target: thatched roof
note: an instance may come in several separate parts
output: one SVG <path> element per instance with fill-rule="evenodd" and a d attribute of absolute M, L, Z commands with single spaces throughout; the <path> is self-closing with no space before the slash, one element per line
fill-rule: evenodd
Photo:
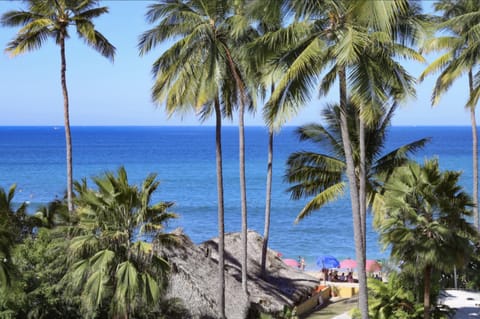
<path fill-rule="evenodd" d="M 274 251 L 268 250 L 267 265 L 268 276 L 266 280 L 260 278 L 260 261 L 262 242 L 262 237 L 256 232 L 248 231 L 248 286 L 249 296 L 247 297 L 242 293 L 241 282 L 241 233 L 231 233 L 225 234 L 225 308 L 227 318 L 239 319 L 247 317 L 248 311 L 255 309 L 270 313 L 281 313 L 285 305 L 291 307 L 306 299 L 314 286 L 318 284 L 317 279 L 284 264 Z M 177 248 L 162 249 L 160 253 L 169 260 L 172 266 L 172 270 L 167 297 L 174 297 L 183 300 L 185 307 L 189 309 L 193 318 L 217 318 L 218 272 L 218 239 L 216 238 L 197 246 L 185 237 L 181 246 Z"/>

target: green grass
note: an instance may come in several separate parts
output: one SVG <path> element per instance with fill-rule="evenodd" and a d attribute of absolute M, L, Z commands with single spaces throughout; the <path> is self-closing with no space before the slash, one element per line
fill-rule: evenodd
<path fill-rule="evenodd" d="M 329 319 L 342 314 L 349 311 L 357 306 L 357 298 L 347 298 L 349 299 L 344 299 L 333 302 L 331 302 L 324 307 L 314 312 L 305 318 L 312 319 Z"/>

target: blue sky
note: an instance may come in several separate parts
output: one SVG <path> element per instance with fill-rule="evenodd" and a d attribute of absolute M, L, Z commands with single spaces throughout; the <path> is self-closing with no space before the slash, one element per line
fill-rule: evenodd
<path fill-rule="evenodd" d="M 117 49 L 117 55 L 113 64 L 77 38 L 73 28 L 71 31 L 71 37 L 67 42 L 67 83 L 69 91 L 71 125 L 199 125 L 196 116 L 174 116 L 168 120 L 162 107 L 154 105 L 150 98 L 150 89 L 153 82 L 151 74 L 151 64 L 162 52 L 162 47 L 159 47 L 146 56 L 140 57 L 136 46 L 140 34 L 153 26 L 147 24 L 144 17 L 149 1 L 102 1 L 101 4 L 110 7 L 110 13 L 94 20 L 98 30 L 105 35 Z M 2 51 L 0 58 L 0 125 L 63 125 L 63 99 L 60 84 L 60 57 L 59 48 L 50 40 L 39 50 L 12 58 L 2 50 L 16 33 L 18 29 L 0 27 L 0 44 Z M 470 125 L 469 113 L 464 109 L 467 91 L 466 79 L 459 80 L 442 99 L 439 105 L 433 109 L 430 105 L 430 98 L 435 79 L 434 75 L 417 86 L 417 97 L 406 102 L 397 112 L 393 121 L 393 125 Z M 336 92 L 319 100 L 314 93 L 313 98 L 296 117 L 289 121 L 286 125 L 299 125 L 319 119 L 320 109 L 328 102 L 337 102 Z M 22 1 L 0 1 L 0 13 L 23 8 Z M 261 111 L 246 118 L 246 125 L 262 125 Z M 418 76 L 426 65 L 410 63 L 405 65 L 413 76 Z M 204 124 L 213 125 L 213 119 Z"/>

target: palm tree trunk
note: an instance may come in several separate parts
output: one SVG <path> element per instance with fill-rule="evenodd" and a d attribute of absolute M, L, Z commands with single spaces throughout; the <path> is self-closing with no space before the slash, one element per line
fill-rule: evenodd
<path fill-rule="evenodd" d="M 430 317 L 430 295 L 431 275 L 431 266 L 426 266 L 424 270 L 424 319 L 429 319 Z"/>
<path fill-rule="evenodd" d="M 353 158 L 352 145 L 348 131 L 348 126 L 346 113 L 347 103 L 347 85 L 345 68 L 343 68 L 339 70 L 340 108 L 341 106 L 340 118 L 341 134 L 345 153 L 347 177 L 349 181 L 349 183 L 352 211 L 354 235 L 358 272 L 359 288 L 359 307 L 362 319 L 368 319 L 368 309 L 367 290 L 365 264 L 365 254 L 363 250 L 362 235 L 362 228 L 359 203 L 359 191 L 355 171 L 355 166 Z"/>
<path fill-rule="evenodd" d="M 240 180 L 241 209 L 242 221 L 242 247 L 243 245 L 242 254 L 242 289 L 246 295 L 248 293 L 247 284 L 247 246 L 248 241 L 247 224 L 247 206 L 246 187 L 245 164 L 245 147 L 244 124 L 244 103 L 245 102 L 241 101 L 239 109 L 239 158 Z"/>
<path fill-rule="evenodd" d="M 269 130 L 268 151 L 267 170 L 266 193 L 265 216 L 265 220 L 263 240 L 262 248 L 261 265 L 261 275 L 264 279 L 266 276 L 266 259 L 268 244 L 270 223 L 271 201 L 272 184 L 273 152 L 273 141 L 274 135 L 273 130 L 270 126 Z"/>
<path fill-rule="evenodd" d="M 245 102 L 245 92 L 243 84 L 232 57 L 228 48 L 225 47 L 227 58 L 231 71 L 236 83 L 239 95 L 240 102 L 239 109 L 239 160 L 240 182 L 241 209 L 242 225 L 242 258 L 241 262 L 242 266 L 242 289 L 246 295 L 248 294 L 247 279 L 247 258 L 248 254 L 247 249 L 248 245 L 247 222 L 247 206 L 246 187 L 245 164 L 245 147 L 244 124 Z"/>
<path fill-rule="evenodd" d="M 366 260 L 366 208 L 367 204 L 366 200 L 366 172 L 365 167 L 366 167 L 365 130 L 365 124 L 362 118 L 362 106 L 360 107 L 359 132 L 359 147 L 360 151 L 359 184 L 359 202 L 360 212 L 361 228 L 362 240 L 364 257 Z"/>
<path fill-rule="evenodd" d="M 60 42 L 61 64 L 61 82 L 63 95 L 64 105 L 64 124 L 65 128 L 66 150 L 67 172 L 67 200 L 68 210 L 71 214 L 73 211 L 73 176 L 72 153 L 72 146 L 70 126 L 69 113 L 69 102 L 67 86 L 66 81 L 66 66 L 65 43 L 65 33 L 60 31 Z"/>
<path fill-rule="evenodd" d="M 222 148 L 222 140 L 221 136 L 222 122 L 222 117 L 219 100 L 216 98 L 214 102 L 216 121 L 216 160 L 217 182 L 218 230 L 218 234 L 219 238 L 218 243 L 218 276 L 219 280 L 218 293 L 218 313 L 220 318 L 225 318 L 225 284 L 224 261 L 224 203 L 223 178 Z"/>
<path fill-rule="evenodd" d="M 479 219 L 478 196 L 478 138 L 476 121 L 475 106 L 470 106 L 470 112 L 472 132 L 472 149 L 473 153 L 472 157 L 473 167 L 472 172 L 473 170 L 473 201 L 474 205 L 473 209 L 474 221 L 474 225 L 477 230 L 479 230 Z M 468 76 L 469 84 L 470 96 L 473 91 L 473 75 L 472 70 L 469 70 Z"/>

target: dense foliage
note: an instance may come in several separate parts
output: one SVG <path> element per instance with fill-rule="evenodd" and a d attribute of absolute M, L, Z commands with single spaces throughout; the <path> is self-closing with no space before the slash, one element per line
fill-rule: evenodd
<path fill-rule="evenodd" d="M 84 317 L 95 318 L 115 317 L 158 318 L 169 315 L 186 313 L 183 305 L 175 300 L 163 300 L 162 296 L 168 281 L 169 263 L 154 252 L 159 245 L 176 245 L 177 237 L 164 231 L 166 223 L 177 216 L 167 210 L 174 204 L 170 202 L 151 203 L 151 197 L 160 185 L 154 174 L 149 175 L 140 186 L 130 185 L 124 168 L 120 168 L 117 175 L 109 172 L 100 177 L 94 178 L 95 188 L 88 187 L 86 180 L 76 183 L 76 209 L 74 215 L 69 215 L 65 201 L 55 201 L 35 214 L 26 214 L 26 205 L 20 205 L 21 210 L 13 211 L 10 204 L 3 208 L 2 229 L 14 229 L 22 237 L 15 239 L 10 230 L 2 240 L 2 288 L 0 292 L 0 317 L 11 318 L 80 318 Z M 15 187 L 7 194 L 0 188 L 5 203 L 12 203 Z M 20 233 L 18 229 L 29 229 Z"/>
<path fill-rule="evenodd" d="M 168 113 L 194 111 L 203 120 L 215 113 L 216 121 L 216 158 L 218 203 L 219 263 L 218 314 L 225 318 L 224 211 L 221 125 L 224 118 L 231 119 L 238 111 L 240 180 L 243 243 L 242 270 L 242 288 L 247 293 L 246 248 L 247 208 L 245 170 L 244 111 L 256 108 L 257 98 L 265 100 L 264 115 L 270 136 L 269 167 L 271 177 L 273 134 L 309 100 L 315 88 L 324 96 L 338 84 L 338 102 L 324 111 L 327 126 L 315 123 L 298 129 L 300 137 L 324 146 L 326 140 L 331 153 L 302 152 L 290 155 L 286 179 L 294 184 L 289 190 L 294 198 L 306 198 L 310 200 L 298 216 L 303 218 L 332 200 L 346 188 L 350 191 L 360 290 L 359 305 L 361 318 L 410 318 L 443 316 L 434 305 L 439 291 L 457 281 L 452 272 L 458 271 L 460 287 L 479 288 L 478 227 L 478 153 L 475 110 L 480 94 L 480 74 L 478 70 L 480 51 L 480 8 L 477 0 L 438 0 L 433 7 L 442 17 L 424 16 L 417 1 L 323 0 L 160 0 L 149 5 L 146 12 L 147 22 L 157 25 L 140 36 L 138 46 L 141 56 L 161 44 L 171 44 L 153 64 L 154 83 L 151 94 L 154 102 L 165 106 Z M 109 11 L 95 0 L 26 0 L 27 10 L 4 12 L 0 21 L 3 26 L 20 28 L 6 50 L 14 55 L 38 49 L 51 37 L 60 48 L 67 161 L 67 197 L 29 215 L 26 204 L 14 205 L 15 185 L 7 191 L 0 187 L 0 318 L 114 317 L 159 318 L 184 314 L 185 310 L 176 300 L 163 302 L 169 263 L 154 253 L 156 246 L 176 244 L 175 237 L 164 232 L 165 223 L 176 216 L 169 212 L 171 202 L 151 203 L 151 197 L 159 185 L 155 175 L 148 176 L 140 186 L 130 185 L 124 168 L 94 179 L 94 189 L 84 180 L 77 183 L 73 194 L 71 143 L 65 50 L 70 26 L 75 26 L 78 36 L 105 57 L 113 59 L 116 50 L 91 22 Z M 420 79 L 439 70 L 432 97 L 433 105 L 463 74 L 468 76 L 469 96 L 464 97 L 472 119 L 473 163 L 473 200 L 458 186 L 459 172 L 440 172 L 438 161 L 428 161 L 423 165 L 407 162 L 407 155 L 425 143 L 423 139 L 381 156 L 388 126 L 395 109 L 406 98 L 415 95 L 415 78 L 404 69 L 403 59 L 425 62 L 421 52 L 447 50 L 423 72 Z M 392 258 L 399 266 L 398 275 L 390 275 L 388 284 L 370 281 L 370 307 L 367 299 L 366 256 L 366 214 L 372 207 L 376 223 L 383 242 L 392 252 Z M 266 236 L 268 240 L 269 198 L 267 185 Z M 475 228 L 465 220 L 474 212 Z M 442 37 L 432 36 L 442 30 Z M 423 313 L 418 305 L 423 299 Z"/>

